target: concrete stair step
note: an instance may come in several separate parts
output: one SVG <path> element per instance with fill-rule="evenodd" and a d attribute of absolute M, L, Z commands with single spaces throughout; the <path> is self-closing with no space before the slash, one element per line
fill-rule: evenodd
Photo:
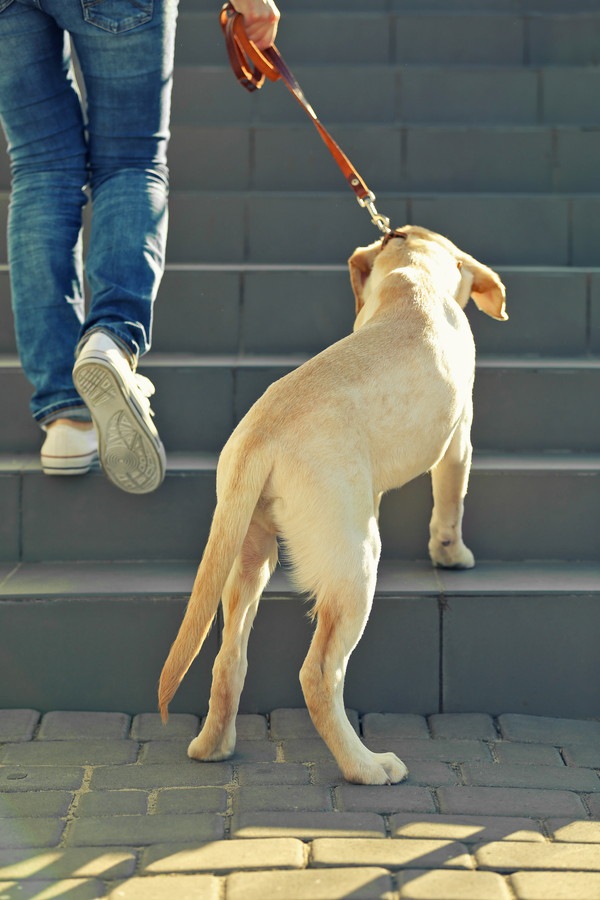
<path fill-rule="evenodd" d="M 339 264 L 347 259 L 355 247 L 375 240 L 379 233 L 371 226 L 366 212 L 359 207 L 340 175 L 341 186 L 339 192 L 174 192 L 171 201 L 171 222 L 168 257 L 172 264 L 211 263 L 216 264 L 248 262 L 266 264 Z M 393 226 L 413 222 L 450 236 L 458 246 L 492 266 L 566 266 L 595 267 L 600 265 L 600 246 L 595 237 L 600 231 L 600 194 L 572 195 L 482 193 L 478 194 L 455 193 L 439 194 L 377 192 L 378 210 L 389 216 Z M 0 194 L 0 238 L 5 244 L 4 229 L 7 196 Z M 6 260 L 4 250 L 0 261 Z"/>
<path fill-rule="evenodd" d="M 215 503 L 215 454 L 169 454 L 166 481 L 154 494 L 136 497 L 118 491 L 97 471 L 81 478 L 52 478 L 42 475 L 38 456 L 8 455 L 0 456 L 0 561 L 88 560 L 175 559 L 197 561 L 205 542 Z M 502 560 L 599 560 L 600 554 L 597 531 L 589 525 L 596 521 L 600 500 L 600 454 L 476 453 L 465 514 L 465 539 L 478 558 Z M 423 477 L 384 497 L 380 517 L 384 558 L 420 559 L 427 555 L 428 524 L 431 511 L 430 479 Z"/>
<path fill-rule="evenodd" d="M 334 265 L 172 264 L 167 267 L 155 311 L 154 350 L 160 353 L 218 354 L 223 355 L 313 354 L 351 332 L 354 316 L 354 301 L 346 265 Z M 479 312 L 472 302 L 466 307 L 480 357 L 489 355 L 570 358 L 600 353 L 600 270 L 553 267 L 501 267 L 497 268 L 507 288 L 509 321 L 500 325 Z M 0 354 L 16 354 L 10 299 L 8 271 L 0 266 Z"/>
<path fill-rule="evenodd" d="M 600 67 L 595 65 L 538 65 L 530 67 L 509 65 L 447 65 L 384 63 L 370 64 L 294 65 L 294 72 L 312 106 L 326 125 L 346 123 L 389 123 L 519 125 L 560 125 L 591 126 L 600 124 L 600 111 L 596 102 L 600 80 Z M 307 121 L 306 115 L 282 84 L 269 84 L 251 96 L 241 87 L 224 61 L 219 65 L 184 65 L 179 67 L 173 90 L 173 121 L 174 125 L 277 123 Z"/>
<path fill-rule="evenodd" d="M 346 685 L 346 705 L 359 711 L 376 709 L 406 713 L 512 711 L 552 716 L 587 717 L 597 714 L 597 685 L 600 674 L 596 639 L 600 622 L 600 564 L 485 562 L 465 573 L 434 570 L 427 564 L 391 560 L 381 563 L 375 601 L 366 631 L 350 661 Z M 0 705 L 9 708 L 150 712 L 156 710 L 156 685 L 162 664 L 181 620 L 194 575 L 195 564 L 152 561 L 140 563 L 42 563 L 0 567 L 0 631 L 5 649 L 0 659 Z M 277 571 L 265 593 L 249 643 L 249 669 L 240 712 L 255 713 L 277 708 L 303 706 L 297 674 L 311 639 L 306 607 L 281 570 Z M 221 638 L 220 618 L 172 704 L 172 712 L 205 713 L 207 706 L 211 666 Z"/>
<path fill-rule="evenodd" d="M 480 358 L 477 365 L 473 443 L 480 450 L 567 450 L 579 452 L 600 452 L 600 421 L 587 411 L 594 409 L 600 390 L 600 359 L 547 359 L 543 360 Z M 162 440 L 170 451 L 219 451 L 234 427 L 271 383 L 289 373 L 307 357 L 273 356 L 220 357 L 152 354 L 142 359 L 139 370 L 153 381 L 157 391 L 152 403 Z M 0 415 L 5 423 L 0 440 L 0 452 L 35 452 L 40 442 L 39 430 L 30 420 L 28 409 L 30 388 L 15 358 L 4 365 L 0 357 Z"/>
<path fill-rule="evenodd" d="M 289 12 L 310 10 L 319 11 L 347 12 L 356 11 L 379 11 L 403 13 L 429 11 L 448 12 L 448 0 L 342 0 L 283 0 L 278 6 L 285 16 Z M 597 0 L 453 0 L 452 9 L 461 12 L 481 11 L 486 12 L 505 12 L 539 14 L 597 12 Z M 211 0 L 181 0 L 181 10 L 187 12 L 214 12 L 215 7 Z"/>
<path fill-rule="evenodd" d="M 461 8 L 461 4 L 432 8 L 425 3 L 419 8 L 391 9 L 365 3 L 363 9 L 353 10 L 348 3 L 341 17 L 339 8 L 328 9 L 326 3 L 318 10 L 281 7 L 283 15 L 276 42 L 278 49 L 292 68 L 298 63 L 336 64 L 393 63 L 409 64 L 424 63 L 500 65 L 577 64 L 595 65 L 600 62 L 600 19 L 597 6 L 588 12 L 566 7 L 563 12 L 532 15 L 528 10 L 496 9 L 489 2 L 471 9 Z M 224 64 L 225 48 L 214 6 L 207 12 L 195 11 L 191 5 L 184 5 L 180 14 L 176 56 L 176 65 Z"/>
<path fill-rule="evenodd" d="M 596 162 L 600 148 L 600 131 L 573 126 L 447 125 L 402 125 L 395 123 L 334 125 L 330 132 L 359 170 L 366 182 L 378 191 L 477 192 L 578 193 L 597 192 L 600 188 L 600 176 Z M 169 152 L 173 190 L 334 191 L 341 187 L 340 174 L 315 130 L 306 122 L 294 124 L 228 125 L 175 125 Z"/>

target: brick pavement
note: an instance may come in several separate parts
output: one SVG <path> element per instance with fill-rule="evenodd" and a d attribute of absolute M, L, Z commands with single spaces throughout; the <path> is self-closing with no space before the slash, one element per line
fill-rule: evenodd
<path fill-rule="evenodd" d="M 270 716 L 239 716 L 237 753 L 231 761 L 203 765 L 186 759 L 186 744 L 199 728 L 197 717 L 173 714 L 166 729 L 155 714 L 52 712 L 42 716 L 31 710 L 0 710 L 0 900 L 94 900 L 101 897 L 129 900 L 270 900 L 334 900 L 338 898 L 407 900 L 596 900 L 600 897 L 600 721 L 563 720 L 508 714 L 496 718 L 486 715 L 352 715 L 350 719 L 369 747 L 396 751 L 409 764 L 409 782 L 398 786 L 369 787 L 346 784 L 303 710 L 274 710 Z"/>

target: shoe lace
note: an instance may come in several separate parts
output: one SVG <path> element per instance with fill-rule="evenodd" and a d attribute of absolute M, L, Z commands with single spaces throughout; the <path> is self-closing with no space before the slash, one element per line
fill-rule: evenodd
<path fill-rule="evenodd" d="M 137 388 L 142 396 L 139 399 L 139 401 L 147 413 L 154 416 L 154 412 L 151 408 L 149 399 L 155 392 L 155 387 L 152 381 L 147 377 L 138 373 L 134 373 L 134 377 Z"/>

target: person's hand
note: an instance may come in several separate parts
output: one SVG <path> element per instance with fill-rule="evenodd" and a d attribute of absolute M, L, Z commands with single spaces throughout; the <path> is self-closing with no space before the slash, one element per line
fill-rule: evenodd
<path fill-rule="evenodd" d="M 273 0 L 230 0 L 233 6 L 237 12 L 242 14 L 244 21 L 244 28 L 249 39 L 260 49 L 266 49 L 274 43 L 280 17 L 280 13 Z"/>

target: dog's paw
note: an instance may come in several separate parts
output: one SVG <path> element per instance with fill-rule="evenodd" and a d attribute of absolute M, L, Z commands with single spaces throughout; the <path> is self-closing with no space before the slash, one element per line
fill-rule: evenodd
<path fill-rule="evenodd" d="M 429 544 L 429 551 L 430 557 L 434 566 L 444 568 L 467 569 L 475 567 L 475 559 L 473 553 L 469 549 L 462 541 L 458 542 L 431 540 Z"/>
<path fill-rule="evenodd" d="M 408 775 L 408 770 L 405 764 L 393 753 L 377 753 L 371 752 L 369 763 L 364 762 L 344 775 L 347 780 L 353 783 L 369 785 L 378 785 L 395 784 L 405 780 Z"/>
<path fill-rule="evenodd" d="M 205 740 L 202 732 L 189 744 L 187 753 L 190 758 L 202 761 L 221 761 L 229 758 L 233 755 L 235 748 L 235 741 L 226 741 L 218 742 Z"/>

